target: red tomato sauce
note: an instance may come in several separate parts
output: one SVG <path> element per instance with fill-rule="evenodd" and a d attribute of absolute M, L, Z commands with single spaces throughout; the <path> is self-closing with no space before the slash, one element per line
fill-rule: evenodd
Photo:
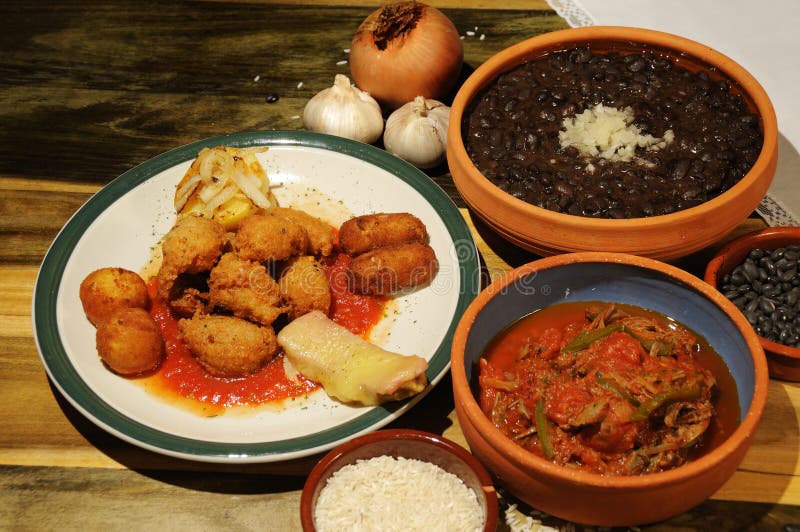
<path fill-rule="evenodd" d="M 167 398 L 185 402 L 190 407 L 195 406 L 203 415 L 217 415 L 232 407 L 271 404 L 304 396 L 320 387 L 317 383 L 309 380 L 298 374 L 294 379 L 285 375 L 282 352 L 274 358 L 263 368 L 250 376 L 238 378 L 225 378 L 213 376 L 204 371 L 180 338 L 178 331 L 178 323 L 167 304 L 157 296 L 157 280 L 151 280 L 148 284 L 151 301 L 150 313 L 160 328 L 164 339 L 166 356 L 154 374 L 144 379 L 145 386 L 152 391 Z M 323 262 L 331 287 L 332 303 L 329 315 L 335 322 L 362 336 L 366 336 L 382 317 L 384 310 L 384 301 L 380 298 L 355 294 L 349 291 L 346 279 L 346 271 L 350 258 L 340 253 Z"/>
<path fill-rule="evenodd" d="M 348 254 L 340 253 L 331 256 L 322 263 L 327 273 L 332 295 L 332 303 L 329 315 L 333 321 L 345 327 L 352 332 L 362 336 L 366 335 L 383 316 L 386 300 L 378 297 L 358 294 L 351 291 L 347 270 L 352 259 Z"/>

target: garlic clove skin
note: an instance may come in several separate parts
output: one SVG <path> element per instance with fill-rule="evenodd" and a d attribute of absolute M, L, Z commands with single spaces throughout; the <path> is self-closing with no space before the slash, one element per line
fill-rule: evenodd
<path fill-rule="evenodd" d="M 449 122 L 450 108 L 437 100 L 426 99 L 422 96 L 417 96 L 414 100 L 405 104 L 393 112 L 387 120 L 383 138 L 385 150 L 422 169 L 435 167 L 444 161 L 446 153 L 447 130 Z"/>
<path fill-rule="evenodd" d="M 312 131 L 330 134 L 366 143 L 371 144 L 379 139 L 384 128 L 384 123 L 380 107 L 375 99 L 365 92 L 352 85 L 348 77 L 341 74 L 336 74 L 333 86 L 322 90 L 309 100 L 304 108 L 303 119 L 305 127 Z"/>

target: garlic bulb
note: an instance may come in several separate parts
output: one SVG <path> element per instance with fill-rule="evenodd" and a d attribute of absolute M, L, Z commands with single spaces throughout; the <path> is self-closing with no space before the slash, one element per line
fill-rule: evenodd
<path fill-rule="evenodd" d="M 445 159 L 447 134 L 450 111 L 449 107 L 438 101 L 417 96 L 414 100 L 405 104 L 393 112 L 388 118 L 383 138 L 385 149 L 391 153 L 409 162 L 419 168 L 433 168 Z"/>
<path fill-rule="evenodd" d="M 303 119 L 305 127 L 313 131 L 331 134 L 371 144 L 379 138 L 383 130 L 384 123 L 379 105 L 370 95 L 351 84 L 349 79 L 346 75 L 336 74 L 333 86 L 319 92 L 308 101 L 304 109 Z"/>

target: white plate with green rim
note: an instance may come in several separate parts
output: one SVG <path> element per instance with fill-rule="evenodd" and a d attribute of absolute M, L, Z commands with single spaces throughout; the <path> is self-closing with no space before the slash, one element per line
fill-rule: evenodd
<path fill-rule="evenodd" d="M 407 411 L 437 384 L 449 368 L 451 337 L 462 312 L 479 291 L 479 268 L 477 251 L 465 221 L 449 197 L 423 173 L 403 161 L 375 147 L 337 137 L 301 131 L 264 131 L 239 133 L 203 140 L 166 152 L 122 174 L 83 205 L 58 234 L 41 265 L 34 292 L 33 325 L 39 353 L 51 380 L 72 405 L 101 428 L 131 443 L 167 455 L 207 462 L 269 462 L 293 459 L 322 452 L 357 435 L 381 428 Z M 329 197 L 329 219 L 379 212 L 412 212 L 425 223 L 441 267 L 430 285 L 396 299 L 393 312 L 379 323 L 371 340 L 393 351 L 419 355 L 428 360 L 429 387 L 413 398 L 376 407 L 353 408 L 333 401 L 320 390 L 305 400 L 281 409 L 254 408 L 251 412 L 205 417 L 164 401 L 133 381 L 115 375 L 105 368 L 96 353 L 94 328 L 84 316 L 79 297 L 79 284 L 88 273 L 102 267 L 117 266 L 140 271 L 150 258 L 151 248 L 175 222 L 173 197 L 176 185 L 201 148 L 217 146 L 269 146 L 259 156 L 281 205 L 303 208 Z"/>

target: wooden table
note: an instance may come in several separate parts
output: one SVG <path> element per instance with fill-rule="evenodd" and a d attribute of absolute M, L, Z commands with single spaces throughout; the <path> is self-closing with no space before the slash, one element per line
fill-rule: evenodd
<path fill-rule="evenodd" d="M 6 0 L 0 9 L 0 222 L 0 420 L 0 529 L 246 529 L 297 530 L 299 497 L 305 475 L 318 457 L 286 463 L 243 466 L 202 464 L 165 457 L 125 443 L 96 427 L 66 402 L 48 380 L 38 356 L 31 329 L 31 297 L 38 267 L 52 239 L 74 211 L 102 186 L 126 170 L 166 150 L 198 139 L 243 130 L 303 128 L 299 117 L 308 98 L 331 83 L 335 74 L 349 72 L 343 62 L 352 32 L 378 2 L 363 0 L 262 2 L 258 0 L 170 2 L 166 1 L 36 2 Z M 774 529 L 800 521 L 800 386 L 772 380 L 766 410 L 754 444 L 737 473 L 712 499 L 686 514 L 646 528 L 653 530 L 692 529 Z M 445 0 L 431 3 L 444 9 L 463 34 L 467 71 L 501 49 L 529 36 L 567 26 L 543 1 L 504 1 L 499 9 L 489 0 Z M 453 411 L 448 378 L 395 425 L 434 431 L 465 444 Z M 479 224 L 472 226 L 490 279 L 535 257 L 499 240 Z M 430 173 L 470 218 L 444 167 Z M 698 275 L 716 245 L 677 262 Z M 737 234 L 763 226 L 755 217 L 736 229 Z M 278 95 L 278 102 L 267 103 L 268 95 Z"/>

